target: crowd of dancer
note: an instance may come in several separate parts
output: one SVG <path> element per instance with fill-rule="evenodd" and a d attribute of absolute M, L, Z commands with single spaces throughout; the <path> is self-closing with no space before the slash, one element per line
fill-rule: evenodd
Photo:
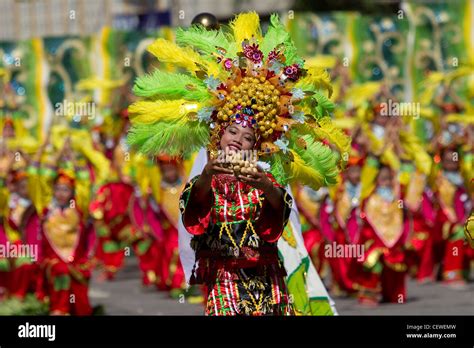
<path fill-rule="evenodd" d="M 6 117 L 2 131 L 3 136 L 0 152 L 1 169 L 0 228 L 0 242 L 3 250 L 0 256 L 0 301 L 10 298 L 24 299 L 29 292 L 49 304 L 51 314 L 91 315 L 92 311 L 88 296 L 88 286 L 93 269 L 100 270 L 99 280 L 113 280 L 122 267 L 127 256 L 136 255 L 142 276 L 142 286 L 169 292 L 172 297 L 188 293 L 179 259 L 177 223 L 179 216 L 178 200 L 185 183 L 183 162 L 165 155 L 151 159 L 130 153 L 121 137 L 115 139 L 112 147 L 99 132 L 93 135 L 84 130 L 53 126 L 42 144 L 31 149 L 21 146 L 28 140 L 17 136 L 16 122 Z"/>
<path fill-rule="evenodd" d="M 472 274 L 474 252 L 468 241 L 472 240 L 466 222 L 472 212 L 474 200 L 473 165 L 474 130 L 472 120 L 472 104 L 457 95 L 450 84 L 447 75 L 427 99 L 428 104 L 412 103 L 418 107 L 404 114 L 390 109 L 389 104 L 403 105 L 382 82 L 352 85 L 342 65 L 336 63 L 332 75 L 339 83 L 338 105 L 343 107 L 336 119 L 352 138 L 351 152 L 347 167 L 338 184 L 328 190 L 313 191 L 305 187 L 299 187 L 296 201 L 305 222 L 304 235 L 305 243 L 315 265 L 334 295 L 355 296 L 361 304 L 376 305 L 380 302 L 405 303 L 407 299 L 406 283 L 409 276 L 421 284 L 438 281 L 454 289 L 464 289 Z M 421 120 L 421 126 L 414 125 Z"/>

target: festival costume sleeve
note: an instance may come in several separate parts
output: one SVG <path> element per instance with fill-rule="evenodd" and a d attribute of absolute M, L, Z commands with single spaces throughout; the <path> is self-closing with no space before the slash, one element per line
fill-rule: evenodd
<path fill-rule="evenodd" d="M 86 146 L 81 149 L 81 151 L 83 154 L 94 167 L 95 169 L 95 181 L 94 183 L 95 187 L 98 187 L 105 183 L 108 179 L 110 174 L 110 166 L 109 161 L 103 154 L 96 150 L 91 146 Z"/>
<path fill-rule="evenodd" d="M 43 168 L 35 166 L 29 166 L 28 169 L 28 192 L 31 200 L 38 213 L 42 213 L 47 206 L 52 196 L 51 187 L 50 183 L 51 179 L 49 176 L 42 172 Z"/>
<path fill-rule="evenodd" d="M 275 181 L 271 174 L 266 174 L 272 181 L 275 187 L 282 192 L 282 196 L 281 209 L 282 215 L 279 220 L 275 215 L 275 211 L 267 200 L 266 202 L 264 195 L 262 198 L 263 203 L 261 212 L 256 225 L 256 230 L 259 236 L 264 240 L 271 243 L 276 242 L 280 237 L 286 224 L 287 224 L 293 203 L 291 197 L 285 189 Z"/>
<path fill-rule="evenodd" d="M 182 216 L 183 223 L 188 232 L 194 235 L 200 235 L 205 233 L 209 225 L 210 221 L 211 210 L 210 207 L 206 208 L 196 202 L 193 198 L 193 193 L 192 189 L 199 176 L 195 176 L 189 183 L 187 183 L 181 195 L 179 203 L 180 208 Z"/>

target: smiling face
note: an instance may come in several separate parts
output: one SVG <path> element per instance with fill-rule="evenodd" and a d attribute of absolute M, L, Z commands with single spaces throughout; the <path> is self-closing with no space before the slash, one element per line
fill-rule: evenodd
<path fill-rule="evenodd" d="M 256 142 L 255 134 L 253 129 L 249 127 L 243 127 L 239 124 L 235 123 L 226 128 L 220 142 L 220 147 L 223 151 L 228 148 L 228 150 L 238 151 L 243 150 L 252 150 Z"/>

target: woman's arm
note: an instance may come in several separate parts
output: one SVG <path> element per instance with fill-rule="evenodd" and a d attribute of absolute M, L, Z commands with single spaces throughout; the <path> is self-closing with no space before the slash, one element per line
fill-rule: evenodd
<path fill-rule="evenodd" d="M 280 211 L 282 207 L 283 197 L 282 190 L 276 187 L 267 175 L 263 171 L 260 167 L 257 167 L 258 171 L 257 173 L 253 173 L 248 176 L 239 175 L 238 178 L 239 180 L 256 188 L 263 191 L 266 199 L 274 210 L 278 212 Z"/>
<path fill-rule="evenodd" d="M 256 228 L 259 235 L 268 242 L 276 242 L 281 235 L 289 217 L 292 204 L 292 200 L 288 193 L 281 187 L 277 187 L 267 175 L 258 166 L 258 172 L 249 176 L 238 176 L 239 180 L 263 191 L 264 195 L 264 199 Z"/>
<path fill-rule="evenodd" d="M 233 174 L 232 170 L 222 167 L 216 159 L 208 161 L 207 163 L 198 179 L 193 184 L 185 207 L 192 207 L 193 214 L 186 213 L 190 210 L 186 208 L 183 215 L 183 222 L 185 226 L 193 226 L 199 224 L 199 219 L 207 215 L 211 208 L 213 200 L 211 184 L 212 182 L 212 176 L 216 174 Z"/>

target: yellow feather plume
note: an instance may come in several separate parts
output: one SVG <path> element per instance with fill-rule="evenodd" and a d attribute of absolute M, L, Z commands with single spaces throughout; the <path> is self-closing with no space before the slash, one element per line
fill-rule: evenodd
<path fill-rule="evenodd" d="M 38 140 L 30 136 L 23 136 L 21 137 L 17 137 L 9 139 L 6 141 L 7 145 L 8 148 L 13 149 L 20 149 L 27 154 L 34 154 L 38 151 L 39 145 Z"/>
<path fill-rule="evenodd" d="M 227 79 L 228 75 L 227 74 L 216 61 L 203 61 L 202 64 L 205 68 L 207 72 L 208 75 L 212 75 L 217 78 L 221 80 L 223 80 Z"/>
<path fill-rule="evenodd" d="M 318 89 L 324 89 L 328 91 L 328 98 L 330 98 L 333 92 L 333 88 L 331 84 L 331 80 L 329 74 L 325 69 L 317 67 L 310 67 L 307 72 L 307 75 L 296 83 L 295 88 L 301 85 L 310 84 L 314 86 Z"/>
<path fill-rule="evenodd" d="M 241 42 L 247 39 L 251 39 L 253 35 L 256 39 L 260 40 L 261 38 L 260 20 L 258 14 L 255 12 L 249 12 L 238 15 L 230 24 L 230 26 L 233 31 L 234 37 L 236 42 L 240 45 Z"/>
<path fill-rule="evenodd" d="M 324 179 L 321 174 L 317 171 L 306 165 L 304 161 L 297 153 L 292 150 L 289 151 L 292 153 L 294 159 L 289 165 L 289 172 L 292 173 L 290 180 L 296 182 L 298 182 L 302 184 L 310 187 L 316 190 L 320 188 L 324 183 Z"/>
<path fill-rule="evenodd" d="M 340 154 L 349 154 L 351 145 L 351 138 L 344 134 L 344 132 L 336 127 L 329 117 L 326 117 L 318 121 L 320 127 L 315 127 L 314 131 L 317 136 L 322 139 L 327 139 L 336 146 Z M 342 156 L 344 158 L 346 157 Z"/>
<path fill-rule="evenodd" d="M 190 103 L 183 99 L 179 99 L 177 100 L 168 100 L 146 101 L 137 101 L 129 106 L 129 113 L 130 121 L 134 124 L 138 123 L 145 124 L 152 124 L 159 121 L 168 120 L 175 120 L 177 121 L 181 119 L 191 112 L 197 112 L 201 106 L 199 103 Z"/>
<path fill-rule="evenodd" d="M 174 43 L 164 39 L 158 38 L 146 49 L 151 53 L 160 61 L 164 63 L 170 63 L 174 65 L 185 69 L 195 75 L 197 71 L 204 70 L 209 75 L 223 79 L 227 77 L 217 62 L 203 60 L 199 54 L 190 47 L 181 47 Z"/>
<path fill-rule="evenodd" d="M 383 142 L 376 137 L 373 133 L 368 122 L 364 122 L 361 124 L 361 128 L 363 132 L 369 140 L 370 142 L 370 151 L 376 155 L 378 156 L 382 154 L 381 153 L 383 149 Z"/>
<path fill-rule="evenodd" d="M 418 99 L 424 105 L 430 104 L 432 99 L 434 98 L 439 86 L 443 83 L 449 85 L 455 80 L 465 77 L 474 76 L 474 70 L 472 65 L 466 65 L 445 73 L 441 72 L 433 72 L 426 78 L 420 83 L 420 90 L 422 91 Z"/>
<path fill-rule="evenodd" d="M 160 38 L 157 39 L 146 49 L 151 53 L 158 58 L 161 62 L 166 63 L 171 63 L 177 66 L 185 69 L 193 73 L 198 69 L 196 62 L 200 62 L 200 55 L 192 49 L 188 47 L 184 48 L 180 47 L 176 44 L 167 40 Z"/>

